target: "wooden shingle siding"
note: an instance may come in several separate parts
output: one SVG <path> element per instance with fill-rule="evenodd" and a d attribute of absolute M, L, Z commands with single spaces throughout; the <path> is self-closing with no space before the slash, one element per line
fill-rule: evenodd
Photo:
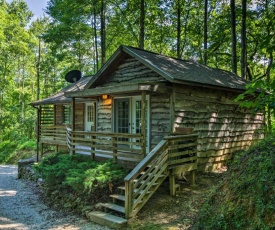
<path fill-rule="evenodd" d="M 162 94 L 160 95 L 152 95 L 151 98 L 151 149 L 155 147 L 163 138 L 163 137 L 168 135 L 171 133 L 171 129 L 170 108 L 170 100 L 168 95 Z"/>
<path fill-rule="evenodd" d="M 84 129 L 84 112 L 85 104 L 83 103 L 77 103 L 75 107 L 76 111 L 75 109 L 75 130 L 78 131 L 83 131 Z"/>
<path fill-rule="evenodd" d="M 106 79 L 104 79 L 104 83 L 100 85 L 103 87 L 112 86 L 119 84 L 124 84 L 143 82 L 150 82 L 148 81 L 154 82 L 158 81 L 161 79 L 165 80 L 156 73 L 138 61 L 133 58 L 129 58 L 124 61 L 122 65 L 121 63 L 112 74 Z"/>
<path fill-rule="evenodd" d="M 63 107 L 63 105 L 55 105 L 55 125 L 62 125 L 64 122 Z"/>
<path fill-rule="evenodd" d="M 228 159 L 234 151 L 245 149 L 249 147 L 252 143 L 264 137 L 264 117 L 262 113 L 252 114 L 249 110 L 239 108 L 238 104 L 234 101 L 238 94 L 236 93 L 210 89 L 195 87 L 191 87 L 180 85 L 175 85 L 174 88 L 175 118 L 174 127 L 194 127 L 194 132 L 199 133 L 198 146 L 198 154 L 199 158 L 198 162 L 201 169 L 210 170 L 220 165 L 219 164 Z"/>
<path fill-rule="evenodd" d="M 112 99 L 108 99 L 104 100 L 100 98 L 98 102 L 97 125 L 97 131 L 100 132 L 112 132 L 112 122 L 111 124 L 112 116 Z"/>

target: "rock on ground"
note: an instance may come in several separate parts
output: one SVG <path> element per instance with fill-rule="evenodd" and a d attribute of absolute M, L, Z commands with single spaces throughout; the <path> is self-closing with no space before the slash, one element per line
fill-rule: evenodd
<path fill-rule="evenodd" d="M 91 223 L 80 217 L 72 215 L 68 215 L 64 213 L 52 210 L 42 203 L 38 195 L 34 193 L 33 189 L 27 181 L 17 179 L 17 166 L 9 165 L 0 165 L 0 229 L 30 230 L 54 229 L 55 230 L 67 229 L 74 230 L 107 230 L 109 228 Z"/>

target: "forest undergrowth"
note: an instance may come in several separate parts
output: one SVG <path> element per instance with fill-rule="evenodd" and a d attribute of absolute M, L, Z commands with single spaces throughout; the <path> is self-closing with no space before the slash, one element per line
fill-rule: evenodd
<path fill-rule="evenodd" d="M 156 194 L 151 198 L 138 215 L 129 222 L 128 229 L 174 229 L 222 229 L 274 229 L 275 225 L 275 153 L 275 134 L 247 150 L 236 153 L 228 166 L 227 171 L 207 173 L 197 173 L 195 186 L 191 186 L 188 181 L 178 181 L 180 188 L 175 197 L 169 196 L 169 181 L 165 181 Z M 98 200 L 108 199 L 108 196 L 123 179 L 127 173 L 124 169 L 109 162 L 97 164 L 82 156 L 70 156 L 66 154 L 53 154 L 43 159 L 39 164 L 35 164 L 34 169 L 44 179 L 44 200 L 56 209 L 64 209 L 84 215 L 86 211 L 93 210 Z M 0 163 L 16 164 L 19 158 L 33 156 L 35 147 L 35 140 L 16 144 L 8 141 L 0 143 Z M 90 206 L 92 198 L 94 202 Z"/>

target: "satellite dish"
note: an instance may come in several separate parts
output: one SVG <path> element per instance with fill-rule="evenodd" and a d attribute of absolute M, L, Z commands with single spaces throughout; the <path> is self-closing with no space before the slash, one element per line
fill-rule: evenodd
<path fill-rule="evenodd" d="M 73 71 L 69 71 L 65 76 L 65 80 L 68 82 L 72 83 L 76 83 L 81 77 L 81 71 L 77 70 L 71 70 Z"/>

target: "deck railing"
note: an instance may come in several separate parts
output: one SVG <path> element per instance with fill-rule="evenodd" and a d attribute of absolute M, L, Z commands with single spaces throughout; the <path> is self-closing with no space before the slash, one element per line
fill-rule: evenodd
<path fill-rule="evenodd" d="M 65 146 L 66 144 L 66 131 L 65 126 L 41 126 L 40 131 L 40 142 L 45 144 L 58 145 Z"/>
<path fill-rule="evenodd" d="M 77 153 L 91 155 L 92 160 L 93 159 L 98 156 L 98 157 L 109 158 L 113 158 L 114 162 L 117 162 L 117 160 L 125 161 L 140 162 L 144 155 L 142 145 L 142 134 L 113 133 L 101 132 L 72 131 L 68 126 L 66 129 L 66 140 L 71 154 Z"/>
<path fill-rule="evenodd" d="M 171 174 L 177 173 L 194 170 L 197 168 L 197 134 L 190 135 L 172 136 L 163 139 L 133 170 L 132 172 L 125 177 L 125 214 L 127 219 L 128 219 L 136 215 L 143 206 L 153 194 L 168 175 Z"/>

